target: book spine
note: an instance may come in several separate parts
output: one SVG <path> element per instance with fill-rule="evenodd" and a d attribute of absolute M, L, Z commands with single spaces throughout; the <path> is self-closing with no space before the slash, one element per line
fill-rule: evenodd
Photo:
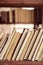
<path fill-rule="evenodd" d="M 29 37 L 23 50 L 19 59 L 19 60 L 23 60 L 26 52 L 28 48 L 28 47 L 30 44 L 30 42 L 34 34 L 34 30 L 33 30 L 30 35 L 30 37 Z"/>
<path fill-rule="evenodd" d="M 4 37 L 2 41 L 1 42 L 2 46 L 1 44 L 0 52 L 2 52 L 3 48 L 7 41 L 8 36 L 6 35 L 4 35 Z"/>
<path fill-rule="evenodd" d="M 27 40 L 27 38 L 28 40 L 31 33 L 31 32 L 30 30 L 27 34 L 27 35 L 24 42 L 23 43 L 22 47 L 21 48 L 17 57 L 16 60 L 19 60 L 21 54 L 26 44 Z"/>
<path fill-rule="evenodd" d="M 3 58 L 7 50 L 12 38 L 15 33 L 15 29 L 13 33 L 13 34 L 10 35 L 8 40 L 2 51 L 0 55 L 0 59 L 4 59 Z"/>
<path fill-rule="evenodd" d="M 12 60 L 15 60 L 21 47 L 23 43 L 23 41 L 24 41 L 28 31 L 29 30 L 25 29 L 20 40 L 16 49 L 13 56 Z"/>
<path fill-rule="evenodd" d="M 8 44 L 9 42 L 8 47 L 9 48 L 7 48 L 4 56 L 3 59 L 6 59 L 6 57 L 10 48 L 11 45 L 10 44 L 12 40 L 14 35 L 15 35 L 15 30 L 10 34 L 9 39 L 7 42 Z M 7 45 L 7 44 L 6 43 L 6 45 Z"/>
<path fill-rule="evenodd" d="M 7 55 L 6 59 L 11 60 L 12 55 L 16 47 L 18 41 L 21 35 L 21 33 L 17 32 L 16 32 L 13 39 L 11 43 L 12 44 Z"/>
<path fill-rule="evenodd" d="M 42 36 L 37 47 L 33 57 L 32 60 L 35 61 L 35 58 L 38 52 L 41 45 L 42 39 L 43 39 Z"/>
<path fill-rule="evenodd" d="M 41 59 L 43 47 L 43 41 L 42 39 L 41 45 L 38 52 L 36 57 L 35 60 L 40 61 Z"/>
<path fill-rule="evenodd" d="M 32 49 L 32 50 L 28 58 L 28 60 L 32 60 L 33 55 L 38 45 L 40 38 L 42 34 L 43 30 L 41 29 L 37 38 L 33 48 Z"/>
<path fill-rule="evenodd" d="M 36 30 L 34 35 L 29 46 L 25 55 L 24 59 L 27 59 L 33 46 L 38 34 L 38 30 Z"/>

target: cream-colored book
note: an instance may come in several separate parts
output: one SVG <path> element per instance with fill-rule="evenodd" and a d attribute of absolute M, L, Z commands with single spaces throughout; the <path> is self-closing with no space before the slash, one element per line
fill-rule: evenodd
<path fill-rule="evenodd" d="M 15 60 L 21 47 L 26 36 L 28 31 L 29 30 L 25 29 L 20 40 L 16 49 L 12 58 L 12 60 Z"/>
<path fill-rule="evenodd" d="M 1 42 L 0 53 L 2 51 L 3 47 L 6 43 L 5 42 L 7 41 L 7 37 L 8 37 L 5 33 L 3 40 L 1 40 Z"/>
<path fill-rule="evenodd" d="M 39 50 L 35 59 L 36 60 L 40 61 L 41 59 L 42 54 L 43 50 L 43 39 L 40 47 Z"/>
<path fill-rule="evenodd" d="M 13 18 L 12 11 L 11 9 L 9 12 L 9 22 L 12 23 L 13 22 Z"/>
<path fill-rule="evenodd" d="M 23 60 L 27 50 L 29 45 L 30 45 L 31 40 L 34 34 L 34 29 L 31 34 L 30 35 L 30 36 L 27 41 L 25 47 L 24 47 L 20 57 L 19 60 Z"/>
<path fill-rule="evenodd" d="M 33 37 L 30 44 L 24 57 L 24 59 L 27 59 L 30 52 L 33 46 L 35 41 L 38 34 L 38 30 L 36 30 L 34 35 L 33 36 Z"/>
<path fill-rule="evenodd" d="M 20 60 L 19 59 L 24 48 L 32 32 L 30 31 L 28 31 L 27 35 L 24 42 L 23 43 L 23 44 L 21 48 L 16 59 L 16 60 Z"/>
<path fill-rule="evenodd" d="M 43 36 L 42 36 L 37 47 L 33 57 L 32 60 L 33 61 L 35 61 L 36 56 L 38 52 L 41 45 L 41 44 L 43 37 Z"/>
<path fill-rule="evenodd" d="M 17 32 L 16 31 L 15 35 L 10 44 L 12 44 L 10 48 L 10 50 L 8 47 L 9 51 L 7 55 L 6 58 L 6 59 L 11 60 L 12 55 L 15 49 L 19 39 L 20 39 L 21 33 Z"/>
<path fill-rule="evenodd" d="M 37 38 L 33 48 L 32 49 L 32 50 L 28 58 L 28 60 L 31 60 L 35 51 L 37 47 L 42 34 L 43 30 L 43 29 L 41 29 Z"/>
<path fill-rule="evenodd" d="M 10 34 L 9 38 L 7 42 L 2 51 L 0 55 L 0 59 L 4 59 L 3 58 L 7 50 L 9 45 L 10 45 L 10 43 L 12 40 L 14 33 L 15 35 L 15 29 L 14 32 Z"/>

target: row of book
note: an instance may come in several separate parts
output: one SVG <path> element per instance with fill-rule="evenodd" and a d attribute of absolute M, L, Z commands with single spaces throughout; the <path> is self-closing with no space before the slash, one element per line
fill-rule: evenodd
<path fill-rule="evenodd" d="M 40 29 L 30 29 L 32 30 L 28 29 L 15 29 L 12 31 L 13 32 L 8 35 L 9 34 L 4 35 L 6 34 L 2 35 L 2 37 L 0 39 L 0 60 L 3 60 L 1 59 L 6 60 L 4 59 L 13 60 L 30 60 L 35 61 L 35 60 L 39 61 L 43 61 L 43 29 L 42 28 Z"/>
<path fill-rule="evenodd" d="M 22 8 L 14 8 L 12 11 L 12 7 L 9 11 L 2 11 L 0 13 L 0 20 L 1 22 L 0 23 L 34 23 L 34 10 L 29 10 L 31 11 L 27 10 L 23 10 Z M 5 9 L 7 10 L 7 8 Z"/>

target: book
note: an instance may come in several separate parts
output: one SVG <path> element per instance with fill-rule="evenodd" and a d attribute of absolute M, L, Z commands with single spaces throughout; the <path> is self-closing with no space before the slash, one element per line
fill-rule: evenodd
<path fill-rule="evenodd" d="M 28 24 L 32 23 L 33 25 L 34 21 L 34 10 L 28 11 L 30 10 L 25 10 L 25 21 L 26 19 L 25 23 L 30 23 Z"/>
<path fill-rule="evenodd" d="M 0 59 L 3 59 L 5 55 L 9 45 L 10 45 L 10 43 L 12 40 L 14 33 L 15 35 L 15 31 L 14 29 L 13 33 L 11 33 L 8 40 L 1 53 L 0 54 Z"/>
<path fill-rule="evenodd" d="M 8 41 L 9 45 L 3 58 L 4 59 L 6 59 L 6 57 L 9 51 L 11 46 L 12 46 L 12 43 L 11 43 L 14 36 L 16 32 L 13 31 L 13 33 L 11 33 L 12 37 L 11 40 Z M 9 36 L 9 38 L 10 38 L 10 37 Z"/>
<path fill-rule="evenodd" d="M 27 41 L 29 38 L 32 31 L 28 31 L 27 35 L 25 39 L 19 52 L 17 56 L 16 60 L 20 60 L 19 59 L 24 48 L 27 42 Z"/>
<path fill-rule="evenodd" d="M 33 46 L 38 34 L 38 30 L 36 30 L 31 41 L 26 53 L 24 57 L 24 59 L 27 59 L 30 53 Z"/>
<path fill-rule="evenodd" d="M 33 30 L 30 35 L 30 37 L 29 37 L 23 50 L 19 59 L 19 60 L 23 60 L 27 50 L 29 45 L 30 45 L 30 43 L 34 34 L 34 30 Z"/>
<path fill-rule="evenodd" d="M 34 24 L 34 10 L 32 10 L 31 13 L 31 23 Z"/>
<path fill-rule="evenodd" d="M 4 39 L 4 34 L 2 38 L 0 41 L 0 49 L 2 45 L 3 40 L 2 42 L 2 40 Z"/>
<path fill-rule="evenodd" d="M 5 23 L 9 22 L 9 12 L 3 12 L 5 11 L 1 12 L 1 14 L 2 22 Z"/>
<path fill-rule="evenodd" d="M 24 41 L 28 31 L 26 28 L 23 33 L 19 42 L 16 49 L 12 58 L 12 60 L 15 60 L 17 56 L 22 45 Z"/>
<path fill-rule="evenodd" d="M 1 40 L 1 43 L 0 52 L 0 54 L 2 50 L 7 41 L 8 37 L 5 33 L 3 40 Z"/>
<path fill-rule="evenodd" d="M 12 23 L 15 23 L 15 10 L 12 10 Z"/>
<path fill-rule="evenodd" d="M 18 9 L 18 13 L 19 17 L 18 15 L 18 21 L 19 23 L 23 22 L 22 19 L 23 21 L 22 13 L 22 9 L 20 8 Z"/>
<path fill-rule="evenodd" d="M 16 8 L 15 11 L 15 23 L 32 23 L 30 22 L 34 23 L 34 10 L 28 11 L 30 10 L 25 10 L 21 8 Z"/>
<path fill-rule="evenodd" d="M 41 57 L 43 53 L 43 41 L 42 39 L 41 45 L 38 52 L 36 57 L 35 60 L 40 61 L 41 59 Z"/>
<path fill-rule="evenodd" d="M 32 60 L 32 58 L 34 54 L 34 52 L 35 52 L 37 47 L 39 43 L 39 41 L 43 31 L 43 29 L 40 29 L 40 31 L 37 38 L 35 43 L 30 54 L 28 58 L 28 60 Z"/>
<path fill-rule="evenodd" d="M 9 22 L 12 23 L 13 23 L 13 17 L 12 10 L 10 10 L 9 13 Z"/>
<path fill-rule="evenodd" d="M 14 40 L 17 34 L 18 33 L 19 35 L 18 31 L 19 33 L 20 29 L 14 29 L 16 30 L 15 35 L 13 32 L 13 36 L 12 40 L 11 40 L 7 50 L 5 55 L 4 58 L 4 59 L 8 59 L 6 58 L 12 45 L 13 45 Z M 21 33 L 22 33 L 21 31 L 20 34 Z M 22 31 L 24 30 L 21 30 Z M 15 39 L 15 41 L 16 41 L 16 40 Z"/>
<path fill-rule="evenodd" d="M 34 54 L 34 55 L 32 59 L 32 61 L 35 61 L 36 56 L 38 52 L 41 45 L 41 43 L 43 38 L 42 37 L 43 35 L 42 35 L 38 45 Z"/>
<path fill-rule="evenodd" d="M 21 23 L 25 23 L 26 21 L 26 11 L 22 9 L 21 10 L 20 14 L 21 12 L 20 16 L 21 14 L 21 18 L 19 19 L 21 19 Z"/>
<path fill-rule="evenodd" d="M 15 11 L 15 23 L 19 22 L 19 8 L 16 8 Z"/>
<path fill-rule="evenodd" d="M 38 61 L 43 61 L 43 49 L 42 48 L 41 52 L 42 50 L 40 58 Z"/>
<path fill-rule="evenodd" d="M 4 34 L 2 40 L 0 42 L 0 49 L 2 47 L 3 43 L 7 36 L 8 35 Z"/>
<path fill-rule="evenodd" d="M 18 40 L 20 39 L 21 33 L 17 32 L 15 34 L 10 44 L 11 46 L 9 46 L 10 47 L 10 49 L 8 48 L 9 51 L 8 54 L 7 54 L 6 59 L 11 60 L 12 55 L 17 45 Z M 12 45 L 11 45 L 12 44 Z"/>

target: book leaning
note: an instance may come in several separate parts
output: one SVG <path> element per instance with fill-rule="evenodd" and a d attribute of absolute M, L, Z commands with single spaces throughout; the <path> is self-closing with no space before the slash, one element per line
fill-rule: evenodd
<path fill-rule="evenodd" d="M 28 39 L 29 39 L 31 32 L 32 31 L 28 31 L 27 35 L 24 42 L 23 43 L 23 44 L 17 56 L 16 60 L 20 60 L 19 59 L 24 48 Z"/>
<path fill-rule="evenodd" d="M 15 29 L 12 35 L 12 33 L 11 33 L 8 40 L 1 53 L 0 54 L 0 59 L 4 59 L 3 58 L 6 52 L 11 41 L 14 34 L 15 34 Z"/>
<path fill-rule="evenodd" d="M 13 55 L 12 60 L 15 60 L 18 54 L 21 47 L 23 43 L 23 41 L 24 41 L 28 31 L 26 28 L 23 33 L 19 42 L 15 51 Z"/>
<path fill-rule="evenodd" d="M 41 28 L 37 38 L 35 43 L 30 54 L 28 58 L 28 60 L 32 60 L 33 55 L 38 45 L 40 39 L 43 32 L 43 28 L 42 30 Z"/>

